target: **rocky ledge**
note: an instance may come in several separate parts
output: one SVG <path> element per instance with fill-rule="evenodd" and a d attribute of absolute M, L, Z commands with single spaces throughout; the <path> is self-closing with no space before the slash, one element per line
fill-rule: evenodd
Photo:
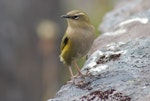
<path fill-rule="evenodd" d="M 96 39 L 92 48 L 89 54 L 89 58 L 85 63 L 82 69 L 82 73 L 88 75 L 85 77 L 80 77 L 80 76 L 75 79 L 75 84 L 69 83 L 61 87 L 54 98 L 47 100 L 50 101 L 150 101 L 150 43 L 150 9 L 146 9 L 150 6 L 150 1 L 146 0 L 130 0 L 131 2 L 127 2 L 128 0 L 123 0 L 124 6 L 117 6 L 121 4 L 120 3 L 116 5 L 116 7 L 120 7 L 119 10 L 115 8 L 115 9 L 110 12 L 105 16 L 100 28 L 102 30 L 103 34 Z M 117 20 L 118 17 L 118 22 L 111 23 L 111 21 Z M 112 25 L 107 26 L 108 22 Z M 106 21 L 107 17 L 111 18 Z M 124 14 L 127 14 L 124 18 Z M 117 17 L 112 17 L 115 15 Z M 122 18 L 121 21 L 119 18 Z"/>

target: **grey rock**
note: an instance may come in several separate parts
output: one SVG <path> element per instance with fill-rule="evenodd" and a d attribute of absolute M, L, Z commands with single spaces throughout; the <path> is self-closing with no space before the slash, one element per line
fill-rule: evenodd
<path fill-rule="evenodd" d="M 93 45 L 89 53 L 90 54 L 97 50 L 97 49 L 102 48 L 110 44 L 119 43 L 124 43 L 132 40 L 136 38 L 143 37 L 148 37 L 150 34 L 149 28 L 150 24 L 150 9 L 148 10 L 143 11 L 145 12 L 138 13 L 131 17 L 123 21 L 116 25 L 115 25 L 113 29 L 104 33 L 101 35 L 95 40 Z"/>
<path fill-rule="evenodd" d="M 113 26 L 115 26 L 121 22 L 127 19 L 131 18 L 131 16 L 133 16 L 138 13 L 144 12 L 144 11 L 149 9 L 150 5 L 150 1 L 148 0 L 120 0 L 119 4 L 118 2 L 117 4 L 114 9 L 115 10 L 113 10 L 105 15 L 105 16 L 102 23 L 100 24 L 99 29 L 102 33 L 109 31 L 115 27 Z"/>
<path fill-rule="evenodd" d="M 114 44 L 107 47 L 101 50 L 98 50 L 94 53 L 91 56 L 86 62 L 83 68 L 82 69 L 82 73 L 87 74 L 89 75 L 86 77 L 80 77 L 76 78 L 76 84 L 67 84 L 62 87 L 57 93 L 54 99 L 50 99 L 47 101 L 99 101 L 103 100 L 108 101 L 147 101 L 142 99 L 146 98 L 145 97 L 149 98 L 150 96 L 150 92 L 149 94 L 150 88 L 150 46 L 150 37 L 146 37 L 148 38 L 138 38 L 124 44 Z M 82 83 L 78 84 L 78 83 L 82 81 Z M 95 65 L 92 64 L 94 63 Z"/>

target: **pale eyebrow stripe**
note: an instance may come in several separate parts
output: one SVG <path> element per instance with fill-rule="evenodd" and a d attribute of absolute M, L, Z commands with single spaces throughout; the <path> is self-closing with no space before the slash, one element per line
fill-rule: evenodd
<path fill-rule="evenodd" d="M 81 13 L 77 13 L 76 15 L 84 15 L 86 14 L 79 12 Z"/>

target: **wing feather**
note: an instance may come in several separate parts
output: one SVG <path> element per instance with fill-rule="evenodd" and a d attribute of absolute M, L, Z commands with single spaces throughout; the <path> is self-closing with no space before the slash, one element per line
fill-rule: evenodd
<path fill-rule="evenodd" d="M 67 36 L 66 36 L 64 36 L 61 43 L 61 48 L 60 46 L 61 50 L 61 52 L 68 43 L 69 39 Z"/>

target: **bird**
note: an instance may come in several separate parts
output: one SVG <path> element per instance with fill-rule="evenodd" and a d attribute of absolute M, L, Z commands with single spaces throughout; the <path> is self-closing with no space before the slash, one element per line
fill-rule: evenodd
<path fill-rule="evenodd" d="M 71 10 L 73 11 L 69 11 L 67 14 L 60 16 L 63 18 L 67 19 L 67 25 L 68 25 L 65 33 L 62 39 L 60 47 L 60 52 L 61 50 L 60 57 L 60 61 L 61 61 L 67 66 L 68 66 L 71 77 L 71 80 L 75 78 L 76 76 L 75 77 L 72 70 L 72 66 L 73 64 L 79 74 L 77 75 L 83 75 L 80 70 L 79 66 L 78 66 L 76 61 L 86 55 L 90 49 L 94 41 L 96 33 L 94 26 L 92 25 L 88 16 L 85 12 L 78 10 Z"/>

